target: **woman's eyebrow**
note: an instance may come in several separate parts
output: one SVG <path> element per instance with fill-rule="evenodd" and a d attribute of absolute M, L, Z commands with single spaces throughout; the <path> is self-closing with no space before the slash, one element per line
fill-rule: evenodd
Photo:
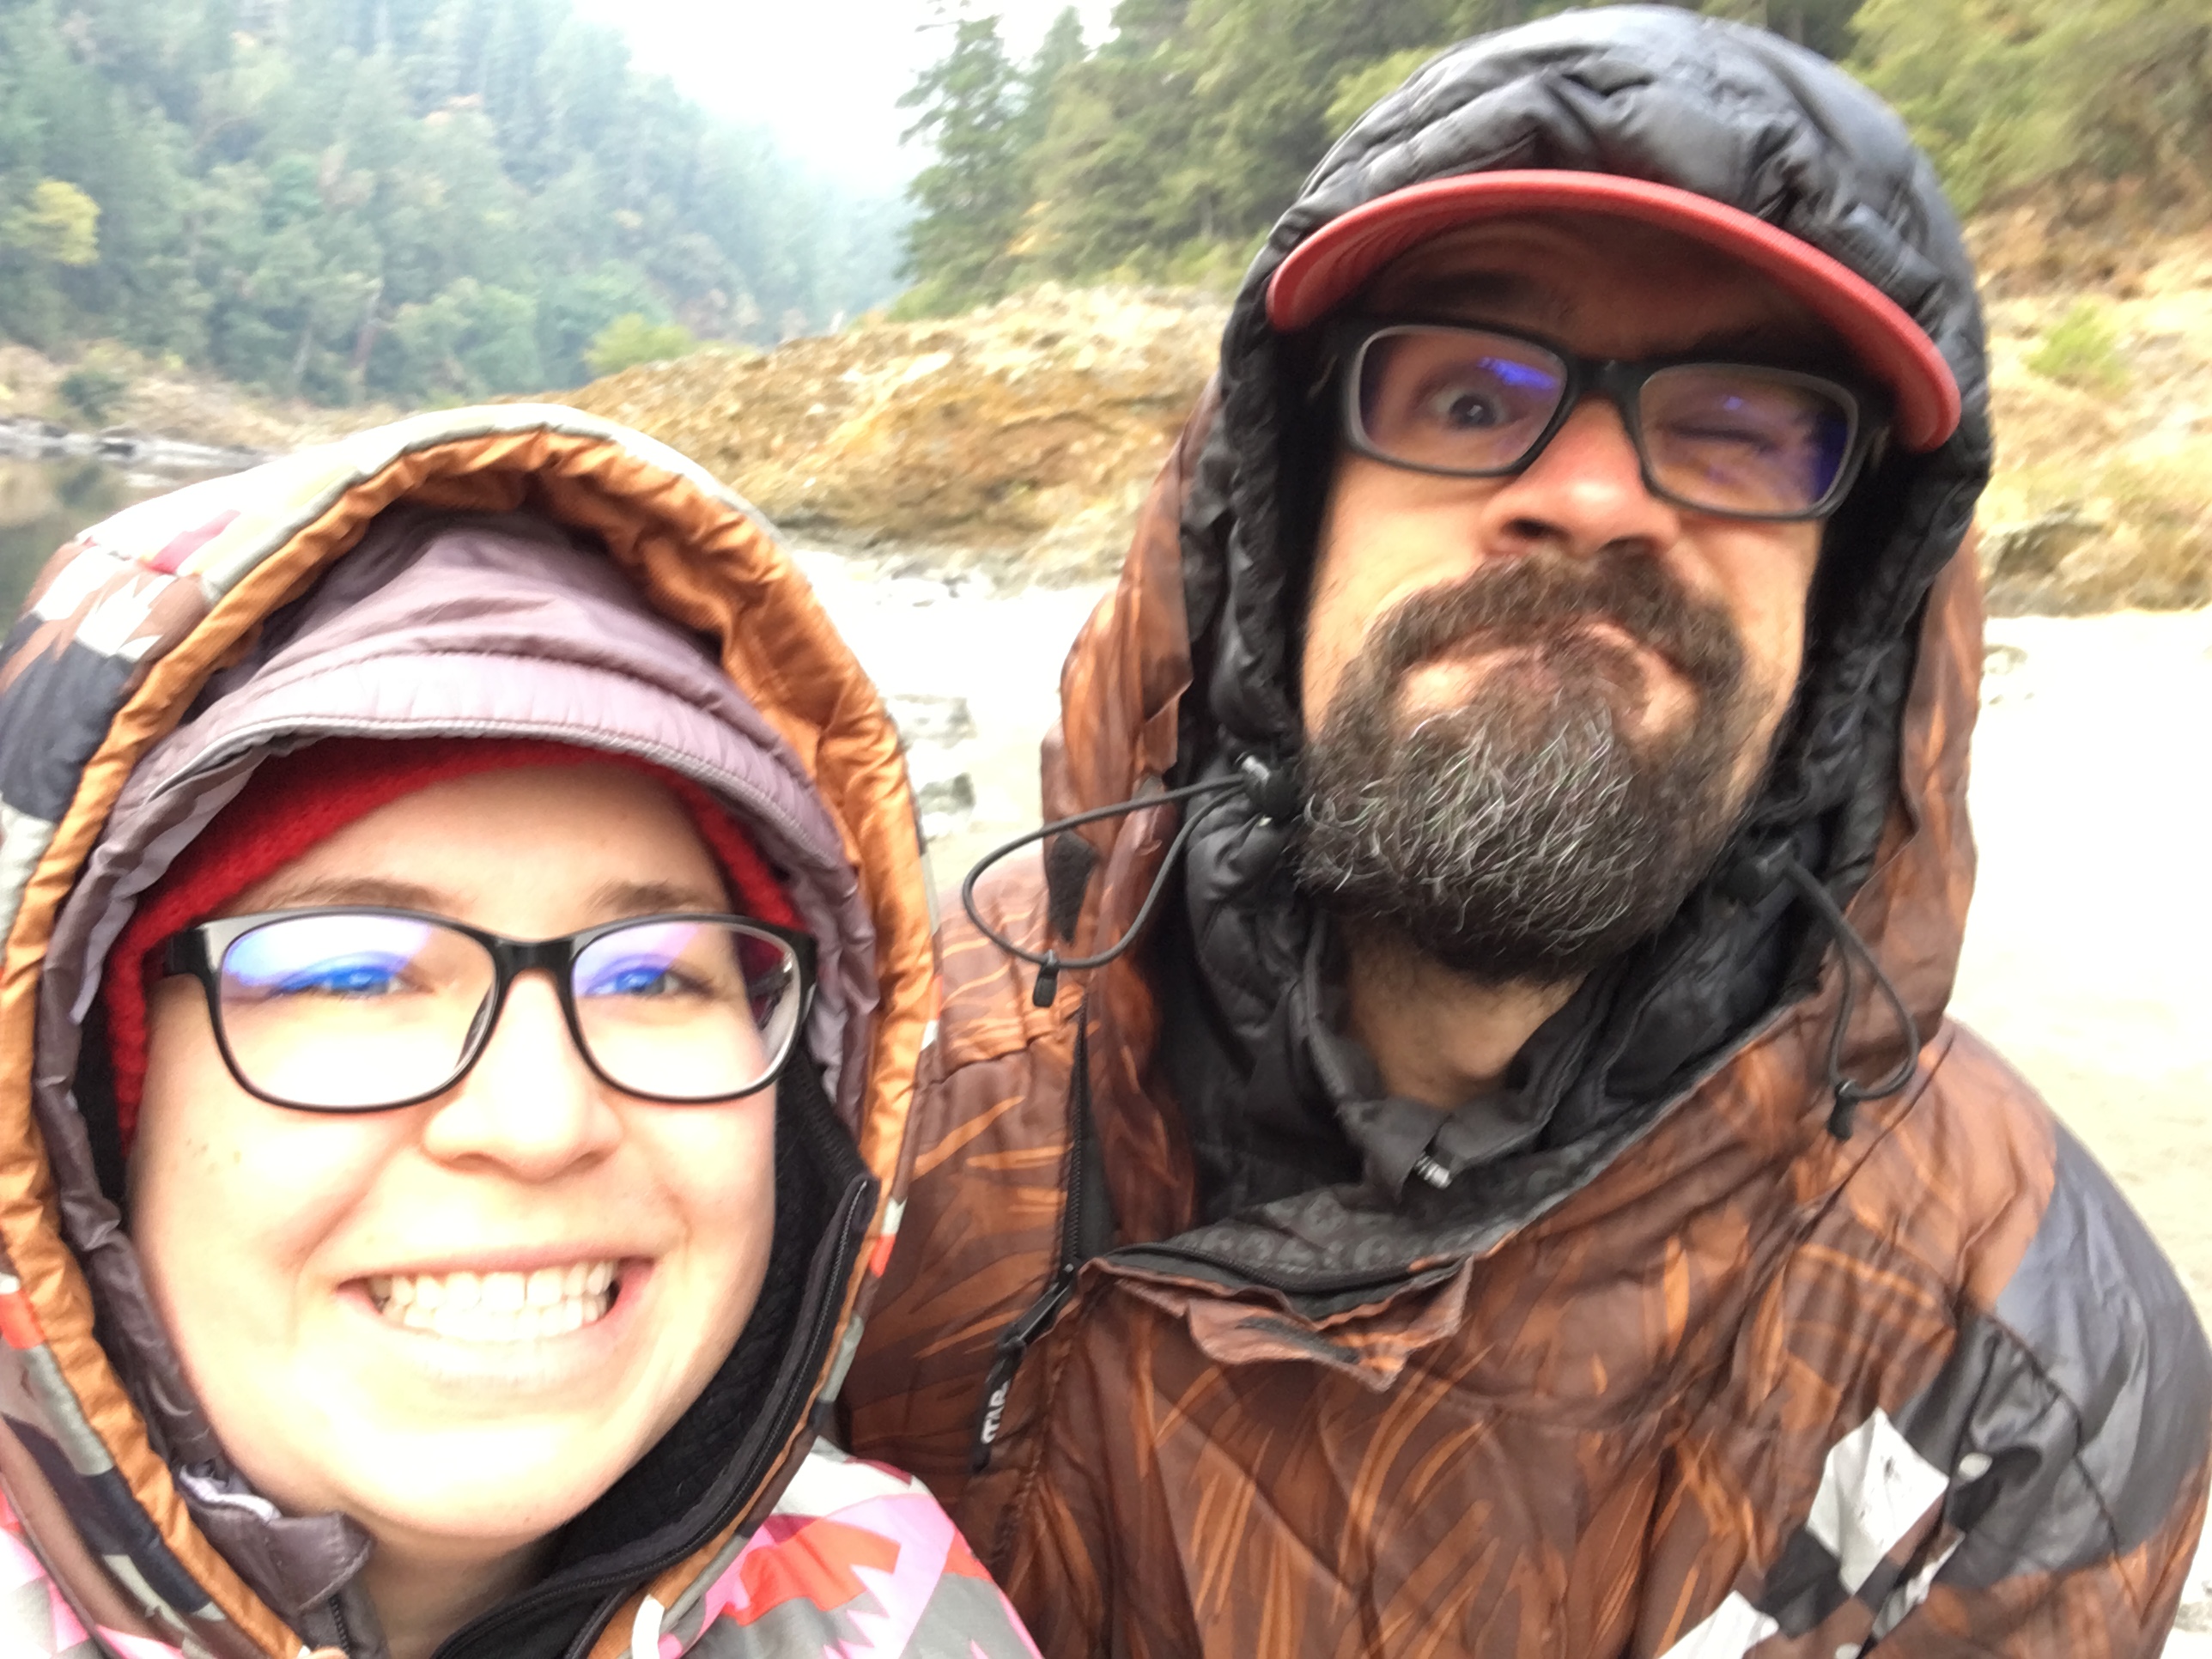
<path fill-rule="evenodd" d="M 329 876 L 281 884 L 255 896 L 256 909 L 294 908 L 320 905 L 363 905 L 441 913 L 450 908 L 451 896 L 419 884 L 384 878 Z"/>
<path fill-rule="evenodd" d="M 594 913 L 612 915 L 637 915 L 664 912 L 725 912 L 731 902 L 724 891 L 688 883 L 653 880 L 608 882 L 593 891 L 591 907 Z"/>

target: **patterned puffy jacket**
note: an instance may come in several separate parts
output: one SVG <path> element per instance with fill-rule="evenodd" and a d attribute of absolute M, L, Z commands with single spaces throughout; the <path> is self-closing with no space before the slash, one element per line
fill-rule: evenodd
<path fill-rule="evenodd" d="M 155 1659 L 384 1659 L 373 1612 L 356 1580 L 368 1540 L 342 1516 L 286 1516 L 250 1490 L 185 1388 L 118 1212 L 113 1114 L 78 1109 L 106 1083 L 94 994 L 102 959 L 142 890 L 271 748 L 319 736 L 457 732 L 559 737 L 652 758 L 714 792 L 753 829 L 819 951 L 806 1054 L 780 1085 L 775 1245 L 753 1318 L 706 1395 L 608 1495 L 569 1526 L 550 1576 L 447 1638 L 439 1659 L 861 1654 L 1009 1658 L 1035 1651 L 939 1505 L 919 1484 L 817 1438 L 896 1234 L 914 1079 L 936 985 L 915 818 L 897 738 L 879 699 L 774 538 L 729 492 L 665 447 L 574 410 L 521 405 L 427 416 L 138 504 L 63 547 L 38 578 L 0 665 L 0 1656 Z"/>
<path fill-rule="evenodd" d="M 1663 932 L 1597 975 L 1530 1042 L 1516 1070 L 1519 1145 L 1470 1152 L 1443 1119 L 1426 1155 L 1442 1190 L 1386 1164 L 1314 1045 L 1327 1013 L 1313 915 L 1289 878 L 1291 823 L 1262 788 L 1210 801 L 1140 950 L 1031 1004 L 1036 975 L 955 915 L 943 945 L 948 991 L 900 1246 L 844 1396 L 854 1446 L 919 1473 L 945 1499 L 1049 1655 L 1287 1659 L 1347 1655 L 1807 1659 L 1858 1654 L 2148 1659 L 2172 1621 L 2206 1502 L 2212 1358 L 2177 1279 L 2110 1182 L 2017 1075 L 1945 1014 L 1973 878 L 1965 789 L 1981 659 L 1980 609 L 1967 532 L 1990 455 L 1981 319 L 1957 226 L 1900 123 L 1834 69 L 1773 36 L 1670 7 L 1574 10 L 1446 53 L 1363 118 L 1322 164 L 1257 258 L 1227 325 L 1218 385 L 1160 478 L 1121 575 L 1069 656 L 1043 769 L 1047 815 L 1056 818 L 1294 755 L 1301 574 L 1326 461 L 1303 418 L 1314 366 L 1265 323 L 1264 286 L 1291 248 L 1335 216 L 1420 179 L 1493 167 L 1577 167 L 1676 184 L 1766 218 L 1860 273 L 1909 311 L 1944 352 L 1965 397 L 1961 427 L 1933 454 L 1887 456 L 1830 527 L 1799 696 L 1771 769 L 1728 856 Z M 1159 804 L 1063 831 L 981 886 L 990 926 L 1034 950 L 1080 958 L 1124 937 L 1166 860 L 1178 809 Z M 1838 1083 L 1897 1073 L 1901 1090 L 1838 1115 Z M 1899 994 L 1881 996 L 1858 941 Z"/>

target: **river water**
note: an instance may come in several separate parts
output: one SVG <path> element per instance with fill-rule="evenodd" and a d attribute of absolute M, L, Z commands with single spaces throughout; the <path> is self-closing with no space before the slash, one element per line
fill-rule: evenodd
<path fill-rule="evenodd" d="M 185 480 L 127 471 L 106 463 L 90 459 L 52 461 L 0 458 L 0 597 L 1 614 L 13 619 L 33 580 L 50 556 L 78 531 L 137 500 L 173 487 Z"/>

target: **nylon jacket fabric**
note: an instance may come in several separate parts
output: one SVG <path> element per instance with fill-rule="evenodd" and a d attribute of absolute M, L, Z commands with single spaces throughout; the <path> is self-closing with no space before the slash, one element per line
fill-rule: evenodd
<path fill-rule="evenodd" d="M 384 1659 L 373 1607 L 354 1582 L 369 1540 L 343 1516 L 281 1515 L 239 1474 L 184 1382 L 114 1202 L 120 1161 L 101 1097 L 99 969 L 137 900 L 269 756 L 326 736 L 529 735 L 634 756 L 689 776 L 746 823 L 818 947 L 805 1050 L 777 1088 L 776 1226 L 766 1285 L 732 1356 L 676 1426 L 559 1538 L 544 1580 L 449 1638 L 440 1656 L 820 1653 L 1024 1655 L 1035 1650 L 940 1507 L 919 1484 L 817 1439 L 897 1226 L 913 1080 L 935 980 L 912 806 L 896 737 L 878 697 L 773 537 L 739 501 L 675 453 L 623 428 L 566 410 L 521 405 L 424 416 L 142 504 L 78 537 L 43 572 L 0 663 L 0 859 L 11 923 L 0 1005 L 0 1653 L 291 1659 L 313 1647 Z"/>
<path fill-rule="evenodd" d="M 1031 1006 L 1032 976 L 954 914 L 945 933 L 945 1009 L 916 1125 L 915 1180 L 885 1291 L 842 1398 L 854 1444 L 931 1482 L 1054 1656 L 1740 1655 L 2155 1655 L 2172 1618 L 2205 1506 L 2212 1358 L 2172 1272 L 2109 1182 L 2002 1060 L 1944 1017 L 1973 878 L 1965 786 L 1981 661 L 1980 606 L 1967 532 L 1990 455 L 1980 318 L 1956 224 L 1898 121 L 1835 70 L 1769 35 L 1668 8 L 1573 12 L 1454 49 L 1367 115 L 1320 166 L 1257 259 L 1227 325 L 1219 374 L 1144 507 L 1127 563 L 1069 656 L 1042 773 L 1048 817 L 1295 755 L 1297 617 L 1324 456 L 1297 419 L 1311 362 L 1264 323 L 1266 278 L 1316 226 L 1392 188 L 1455 172 L 1557 165 L 1617 172 L 1691 188 L 1777 223 L 1869 279 L 1916 318 L 1952 365 L 1966 413 L 1941 450 L 1885 459 L 1832 523 L 1812 599 L 1803 683 L 1770 777 L 1714 875 L 1660 934 L 1592 980 L 1526 1051 L 1528 1143 L 1462 1165 L 1444 1191 L 1379 1180 L 1319 1079 L 1309 975 L 1316 931 L 1285 861 L 1294 830 L 1237 793 L 1208 811 L 1146 948 Z M 1066 833 L 982 884 L 986 918 L 1030 948 L 1089 955 L 1128 927 L 1179 821 L 1158 806 Z M 1904 1091 L 1863 1107 L 1848 1140 L 1829 1134 L 1828 1042 L 1844 1012 L 1842 953 L 1776 871 L 1786 860 L 1822 883 L 1902 994 L 1923 1039 Z M 1844 1074 L 1870 1080 L 1907 1057 L 1895 1015 L 1862 993 L 1844 1032 Z"/>

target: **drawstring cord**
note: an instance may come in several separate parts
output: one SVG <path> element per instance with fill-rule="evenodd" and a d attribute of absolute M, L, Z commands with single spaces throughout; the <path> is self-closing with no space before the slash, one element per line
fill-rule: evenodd
<path fill-rule="evenodd" d="M 1031 995 L 1035 1007 L 1049 1007 L 1056 998 L 1060 974 L 1104 967 L 1130 949 L 1147 925 L 1183 850 L 1199 826 L 1226 803 L 1230 792 L 1241 792 L 1263 817 L 1279 821 L 1297 817 L 1302 803 L 1294 766 L 1247 754 L 1228 775 L 1132 799 L 1054 820 L 990 850 L 967 872 L 959 892 L 963 908 L 980 933 L 1009 954 L 1039 969 Z M 1092 822 L 1208 796 L 1219 797 L 1182 823 L 1129 927 L 1109 946 L 1088 957 L 1063 957 L 1052 949 L 1030 950 L 990 926 L 980 914 L 974 891 L 988 868 L 1023 848 Z M 1916 1074 L 1922 1042 L 1917 1022 L 1896 986 L 1823 884 L 1784 847 L 1746 858 L 1725 885 L 1747 901 L 1784 881 L 1807 902 L 1840 947 L 1841 995 L 1826 1056 L 1825 1079 L 1833 1097 L 1826 1128 L 1839 1141 L 1851 1138 L 1859 1104 L 1898 1095 Z M 1884 996 L 1906 1040 L 1904 1056 L 1892 1074 L 1870 1085 L 1850 1079 L 1843 1071 L 1844 1051 L 1860 991 L 1855 961 Z"/>
<path fill-rule="evenodd" d="M 1854 1130 L 1856 1108 L 1863 1102 L 1888 1097 L 1903 1091 L 1917 1071 L 1921 1039 L 1915 1019 L 1897 988 L 1840 909 L 1825 885 L 1793 857 L 1785 856 L 1773 870 L 1812 906 L 1839 946 L 1842 981 L 1839 1008 L 1830 1035 L 1825 1078 L 1832 1092 L 1832 1105 L 1827 1122 L 1828 1132 L 1837 1141 L 1849 1140 Z M 1888 1077 L 1869 1085 L 1846 1077 L 1842 1069 L 1843 1052 L 1858 994 L 1852 964 L 1854 957 L 1869 972 L 1893 1011 L 1905 1036 L 1905 1052 L 1899 1067 Z"/>
<path fill-rule="evenodd" d="M 1039 968 L 1032 994 L 1033 1006 L 1045 1009 L 1055 1000 L 1060 973 L 1105 966 L 1128 950 L 1142 933 L 1161 896 L 1182 852 L 1198 826 L 1227 801 L 1218 799 L 1186 819 L 1176 835 L 1136 915 L 1120 939 L 1104 951 L 1083 957 L 1064 958 L 1049 948 L 1040 952 L 1025 948 L 993 928 L 980 915 L 974 894 L 978 880 L 992 866 L 1026 846 L 1081 825 L 1155 806 L 1240 790 L 1266 817 L 1279 819 L 1295 817 L 1300 808 L 1294 773 L 1290 767 L 1248 755 L 1238 760 L 1236 774 L 1158 793 L 1140 794 L 1127 800 L 1051 821 L 988 852 L 967 872 L 959 892 L 962 906 L 979 933 L 1007 953 Z"/>

